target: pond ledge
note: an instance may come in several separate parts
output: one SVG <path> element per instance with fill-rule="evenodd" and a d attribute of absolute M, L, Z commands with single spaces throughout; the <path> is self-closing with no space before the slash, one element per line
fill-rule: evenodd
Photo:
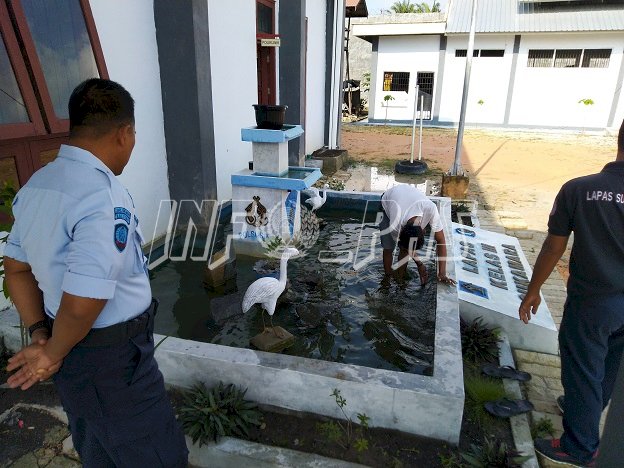
<path fill-rule="evenodd" d="M 509 420 L 515 445 L 517 451 L 524 455 L 532 457 L 521 465 L 524 468 L 540 468 L 537 460 L 530 428 L 529 419 L 529 413 L 525 413 L 516 416 L 512 416 Z M 510 366 L 515 368 L 514 360 L 508 337 L 505 332 L 501 332 L 499 344 L 499 362 L 501 366 Z M 518 381 L 509 379 L 502 379 L 506 394 L 515 399 L 522 399 L 524 398 Z"/>

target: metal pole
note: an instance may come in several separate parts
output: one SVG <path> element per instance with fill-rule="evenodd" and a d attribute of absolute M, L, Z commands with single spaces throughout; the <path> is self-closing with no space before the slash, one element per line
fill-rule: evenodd
<path fill-rule="evenodd" d="M 421 96 L 420 109 L 420 125 L 419 146 L 419 161 L 422 160 L 422 142 L 423 122 L 423 116 L 424 100 L 424 96 Z"/>
<path fill-rule="evenodd" d="M 414 154 L 415 136 L 416 120 L 416 116 L 418 104 L 419 89 L 419 85 L 416 85 L 415 90 L 416 90 L 414 102 L 413 120 L 412 133 L 411 154 L 410 161 L 413 165 L 414 159 Z M 422 109 L 421 112 L 422 114 Z"/>
<path fill-rule="evenodd" d="M 461 154 L 464 130 L 469 87 L 472 61 L 474 48 L 474 42 L 476 26 L 476 20 L 477 0 L 473 0 L 471 26 L 470 30 L 466 64 L 462 99 L 458 132 L 456 147 L 455 158 L 451 171 L 451 175 L 455 176 L 459 173 L 461 166 Z"/>

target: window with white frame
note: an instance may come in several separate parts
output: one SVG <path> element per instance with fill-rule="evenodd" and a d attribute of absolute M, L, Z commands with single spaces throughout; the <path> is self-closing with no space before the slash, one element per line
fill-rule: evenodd
<path fill-rule="evenodd" d="M 585 49 L 583 56 L 582 63 L 582 68 L 609 68 L 610 56 L 613 49 Z"/>
<path fill-rule="evenodd" d="M 527 67 L 552 67 L 554 54 L 554 49 L 533 49 L 529 51 L 528 56 L 528 60 Z"/>
<path fill-rule="evenodd" d="M 527 67 L 532 68 L 548 67 L 563 68 L 608 68 L 609 66 L 612 49 L 530 49 L 528 55 Z"/>
<path fill-rule="evenodd" d="M 582 49 L 558 49 L 555 54 L 554 67 L 557 68 L 574 68 L 579 67 L 581 57 L 582 53 Z"/>
<path fill-rule="evenodd" d="M 505 49 L 473 49 L 473 57 L 481 57 L 485 58 L 498 57 L 504 57 Z M 461 58 L 463 57 L 467 57 L 467 49 L 455 49 L 455 57 Z"/>

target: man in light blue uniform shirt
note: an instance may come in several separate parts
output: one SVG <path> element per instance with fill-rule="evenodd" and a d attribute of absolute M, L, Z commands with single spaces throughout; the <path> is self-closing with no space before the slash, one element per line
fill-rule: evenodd
<path fill-rule="evenodd" d="M 16 196 L 13 207 L 15 222 L 5 248 L 5 265 L 7 284 L 12 298 L 31 335 L 32 343 L 10 359 L 8 369 L 17 371 L 7 380 L 10 386 L 25 389 L 52 376 L 67 414 L 74 444 L 86 467 L 115 466 L 187 466 L 187 452 L 184 439 L 165 391 L 163 379 L 154 359 L 153 322 L 156 306 L 152 299 L 138 218 L 132 198 L 116 177 L 127 164 L 135 142 L 134 119 L 134 100 L 122 86 L 109 80 L 91 79 L 79 85 L 69 100 L 70 144 L 62 146 L 56 159 L 35 174 Z"/>

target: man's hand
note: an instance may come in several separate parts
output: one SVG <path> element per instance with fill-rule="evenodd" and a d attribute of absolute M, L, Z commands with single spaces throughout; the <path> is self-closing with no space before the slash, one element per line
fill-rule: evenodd
<path fill-rule="evenodd" d="M 62 360 L 55 359 L 49 356 L 45 346 L 47 342 L 45 339 L 40 339 L 20 351 L 8 360 L 7 371 L 12 371 L 17 370 L 14 374 L 10 376 L 7 382 L 11 388 L 15 388 L 19 387 L 23 390 L 26 390 L 38 382 L 46 380 L 58 371 L 62 364 Z"/>
<path fill-rule="evenodd" d="M 445 274 L 438 274 L 438 282 L 451 285 L 455 285 L 456 283 L 456 281 Z"/>
<path fill-rule="evenodd" d="M 531 318 L 531 313 L 535 315 L 541 302 L 539 291 L 535 292 L 529 290 L 525 296 L 519 308 L 519 318 L 526 324 L 528 324 Z"/>

